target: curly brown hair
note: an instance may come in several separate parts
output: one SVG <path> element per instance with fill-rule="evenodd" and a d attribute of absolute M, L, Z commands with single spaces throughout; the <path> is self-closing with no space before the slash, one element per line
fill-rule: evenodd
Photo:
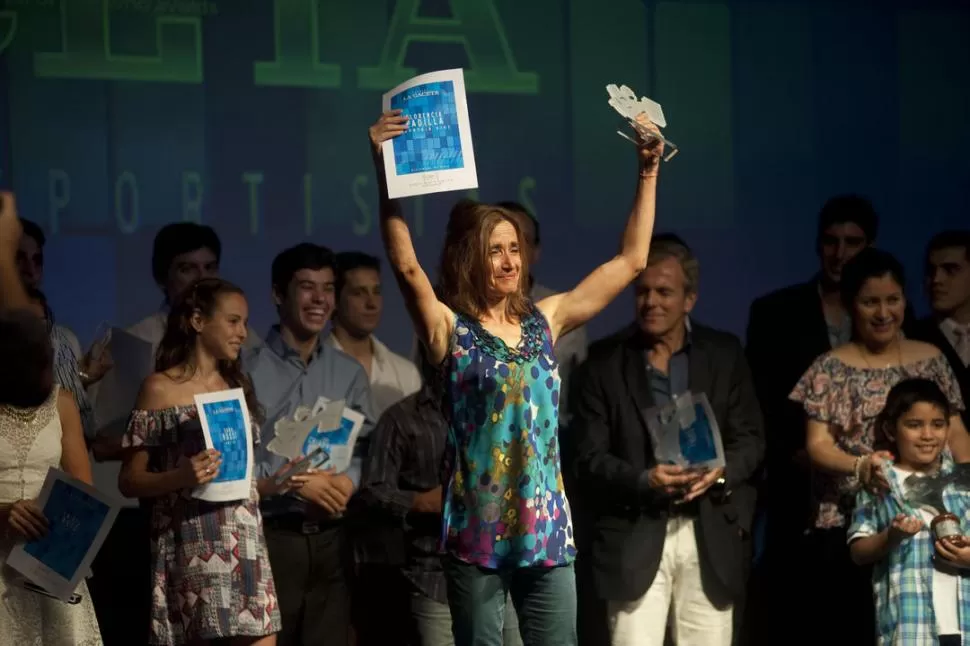
<path fill-rule="evenodd" d="M 202 278 L 193 283 L 177 300 L 173 305 L 168 316 L 165 333 L 156 353 L 155 371 L 162 372 L 179 367 L 188 372 L 197 334 L 191 323 L 193 316 L 198 313 L 207 319 L 214 314 L 220 297 L 230 294 L 245 296 L 243 290 L 234 284 L 219 278 Z M 251 415 L 258 421 L 262 421 L 263 411 L 256 397 L 252 382 L 241 366 L 240 357 L 233 360 L 220 360 L 217 365 L 219 373 L 230 387 L 242 389 Z"/>
<path fill-rule="evenodd" d="M 518 215 L 507 209 L 495 205 L 480 203 L 470 200 L 462 200 L 455 205 L 450 214 L 440 260 L 438 293 L 441 300 L 454 311 L 479 319 L 488 309 L 489 259 L 489 239 L 496 226 L 504 221 L 510 223 L 515 229 L 521 253 L 521 268 L 518 290 L 509 296 L 507 303 L 507 314 L 519 320 L 528 313 L 531 306 L 528 294 L 529 276 L 526 248 L 527 244 Z"/>

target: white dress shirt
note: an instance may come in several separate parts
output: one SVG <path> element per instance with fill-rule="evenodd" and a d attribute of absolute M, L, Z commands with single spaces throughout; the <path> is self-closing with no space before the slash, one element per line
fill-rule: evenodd
<path fill-rule="evenodd" d="M 371 335 L 373 355 L 369 372 L 370 378 L 371 394 L 373 399 L 375 415 L 379 418 L 387 408 L 419 390 L 422 384 L 420 374 L 415 364 L 406 358 L 393 352 L 375 337 Z M 347 353 L 332 332 L 325 341 L 342 352 Z"/>

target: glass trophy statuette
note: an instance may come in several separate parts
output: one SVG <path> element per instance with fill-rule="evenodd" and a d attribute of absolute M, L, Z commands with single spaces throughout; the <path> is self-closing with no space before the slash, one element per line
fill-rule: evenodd
<path fill-rule="evenodd" d="M 639 146 L 659 138 L 664 144 L 664 150 L 663 161 L 670 161 L 679 151 L 678 147 L 662 135 L 651 131 L 639 124 L 635 118 L 641 114 L 646 114 L 649 120 L 659 128 L 663 128 L 667 126 L 660 104 L 645 97 L 637 98 L 632 89 L 625 85 L 619 86 L 612 84 L 605 86 L 610 98 L 608 102 L 621 116 L 625 118 L 634 132 L 633 137 L 618 129 L 617 134 Z"/>
<path fill-rule="evenodd" d="M 959 518 L 946 510 L 943 498 L 943 489 L 950 485 L 960 491 L 970 491 L 970 464 L 955 464 L 950 472 L 922 476 L 914 474 L 907 477 L 904 482 L 906 489 L 905 495 L 894 481 L 890 479 L 892 494 L 904 508 L 923 509 L 935 516 L 931 524 L 931 528 L 936 538 L 940 540 L 946 538 L 958 546 L 966 546 L 968 538 L 962 530 Z M 882 466 L 887 479 L 892 477 L 891 466 L 887 463 Z"/>

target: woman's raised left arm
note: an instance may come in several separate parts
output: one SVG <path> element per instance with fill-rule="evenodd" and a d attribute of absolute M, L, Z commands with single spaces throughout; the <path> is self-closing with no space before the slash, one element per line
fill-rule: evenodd
<path fill-rule="evenodd" d="M 663 149 L 662 143 L 657 140 L 649 145 L 640 147 L 638 151 L 639 163 L 639 174 L 635 199 L 623 236 L 620 251 L 615 257 L 598 267 L 570 291 L 547 297 L 538 303 L 539 308 L 550 323 L 554 339 L 586 323 L 601 311 L 632 282 L 645 267 L 655 220 L 655 201 L 659 164 Z M 637 120 L 652 131 L 657 128 L 642 114 Z"/>

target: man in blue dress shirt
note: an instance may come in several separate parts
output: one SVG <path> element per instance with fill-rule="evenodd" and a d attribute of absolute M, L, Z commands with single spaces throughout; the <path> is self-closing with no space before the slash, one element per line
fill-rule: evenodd
<path fill-rule="evenodd" d="M 348 581 L 352 560 L 342 516 L 350 497 L 360 485 L 361 455 L 366 454 L 366 437 L 373 427 L 374 419 L 368 376 L 361 365 L 347 355 L 322 342 L 321 335 L 334 309 L 334 254 L 327 248 L 304 242 L 280 253 L 272 264 L 272 291 L 280 322 L 270 330 L 262 346 L 244 353 L 243 360 L 266 418 L 260 429 L 261 444 L 256 453 L 256 467 L 266 539 L 283 623 L 278 646 L 310 646 L 324 643 L 347 644 L 350 622 L 350 587 Z M 265 448 L 274 437 L 276 421 L 292 418 L 299 407 L 312 408 L 320 396 L 333 401 L 344 400 L 346 406 L 366 416 L 354 452 L 355 456 L 350 468 L 344 474 L 319 471 L 298 478 L 302 484 L 293 491 L 280 491 L 273 478 L 288 462 Z"/>

